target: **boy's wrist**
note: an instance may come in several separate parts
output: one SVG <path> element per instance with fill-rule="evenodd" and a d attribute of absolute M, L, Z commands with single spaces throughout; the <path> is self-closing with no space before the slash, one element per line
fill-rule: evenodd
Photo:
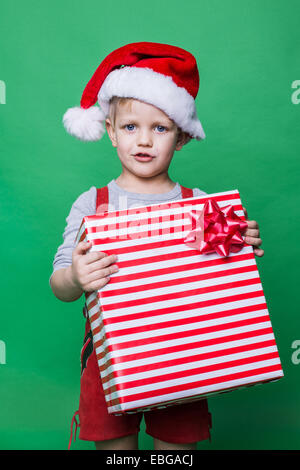
<path fill-rule="evenodd" d="M 82 293 L 83 291 L 76 281 L 74 277 L 73 269 L 72 265 L 71 265 L 67 267 L 66 270 L 65 274 L 67 279 L 67 283 L 69 284 L 72 289 L 80 291 Z"/>
<path fill-rule="evenodd" d="M 84 291 L 80 287 L 73 283 L 72 272 L 70 266 L 65 268 L 59 269 L 54 272 L 51 277 L 50 284 L 53 292 L 56 297 L 61 300 L 66 302 L 70 302 L 79 299 Z"/>

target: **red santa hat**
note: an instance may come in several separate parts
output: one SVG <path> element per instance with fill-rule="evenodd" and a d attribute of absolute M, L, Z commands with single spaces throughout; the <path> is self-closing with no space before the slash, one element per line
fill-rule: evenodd
<path fill-rule="evenodd" d="M 93 141 L 100 140 L 105 131 L 104 120 L 108 116 L 110 99 L 115 96 L 136 99 L 153 105 L 165 112 L 181 129 L 197 140 L 203 140 L 205 136 L 201 123 L 197 116 L 195 101 L 199 87 L 199 74 L 196 61 L 192 54 L 181 48 L 171 45 L 148 42 L 138 42 L 123 46 L 110 53 L 101 63 L 84 89 L 79 107 L 70 108 L 64 115 L 63 122 L 67 132 L 83 141 Z M 99 106 L 94 106 L 98 100 Z"/>

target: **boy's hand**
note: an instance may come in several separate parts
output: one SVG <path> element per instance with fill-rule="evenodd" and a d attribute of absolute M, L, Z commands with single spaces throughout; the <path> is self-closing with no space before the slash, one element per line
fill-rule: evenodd
<path fill-rule="evenodd" d="M 247 211 L 243 206 L 243 210 L 245 214 L 246 220 L 248 224 L 248 228 L 245 232 L 244 234 L 246 238 L 245 237 L 245 242 L 258 248 L 253 248 L 255 249 L 254 250 L 254 254 L 257 256 L 262 257 L 264 254 L 264 250 L 257 247 L 259 247 L 262 243 L 261 237 L 260 239 L 259 236 L 259 227 L 257 222 L 253 220 L 254 221 L 249 221 Z"/>
<path fill-rule="evenodd" d="M 86 253 L 91 248 L 92 244 L 91 242 L 80 242 L 75 248 L 72 255 L 71 275 L 74 283 L 76 285 L 86 292 L 91 292 L 99 289 L 105 285 L 110 279 L 109 275 L 118 271 L 118 267 L 115 263 L 117 259 L 116 255 L 108 255 L 102 252 L 94 252 Z"/>

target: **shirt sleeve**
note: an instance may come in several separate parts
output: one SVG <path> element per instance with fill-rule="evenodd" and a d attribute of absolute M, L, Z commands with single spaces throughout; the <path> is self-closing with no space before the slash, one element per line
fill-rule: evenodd
<path fill-rule="evenodd" d="M 50 277 L 49 282 L 50 282 L 51 277 L 56 270 L 67 267 L 72 264 L 72 254 L 75 247 L 76 246 L 74 241 L 79 229 L 84 216 L 96 214 L 96 187 L 94 186 L 87 191 L 81 194 L 75 201 L 72 206 L 69 214 L 66 220 L 67 224 L 63 234 L 63 243 L 58 248 L 53 260 L 53 271 Z"/>

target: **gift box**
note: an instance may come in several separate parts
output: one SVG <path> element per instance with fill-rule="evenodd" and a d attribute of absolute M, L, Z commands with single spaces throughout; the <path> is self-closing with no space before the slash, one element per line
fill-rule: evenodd
<path fill-rule="evenodd" d="M 252 246 L 245 244 L 243 233 L 247 227 L 238 190 L 234 190 L 120 211 L 109 211 L 104 214 L 84 217 L 75 241 L 92 241 L 92 250 L 117 255 L 119 270 L 101 290 L 86 294 L 86 307 L 91 326 L 100 375 L 109 413 L 119 414 L 149 410 L 199 400 L 213 394 L 280 379 L 283 373 L 266 302 Z"/>

